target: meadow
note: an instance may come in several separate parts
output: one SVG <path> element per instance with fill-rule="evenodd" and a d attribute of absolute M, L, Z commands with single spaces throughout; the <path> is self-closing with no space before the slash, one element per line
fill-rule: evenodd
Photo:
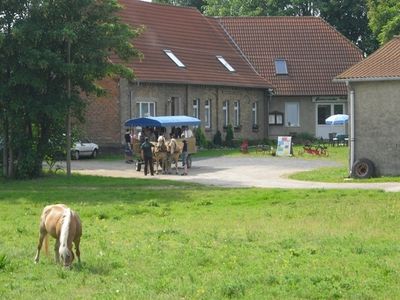
<path fill-rule="evenodd" d="M 0 181 L 0 299 L 11 299 L 249 299 L 396 299 L 400 293 L 400 239 L 397 230 L 400 225 L 400 194 L 374 191 L 247 189 L 226 189 L 167 181 L 107 178 L 74 175 L 70 178 L 58 175 L 31 181 Z M 75 262 L 71 270 L 55 265 L 52 250 L 49 257 L 42 255 L 39 265 L 33 263 L 37 243 L 39 218 L 43 207 L 51 203 L 65 203 L 80 213 L 83 224 L 83 236 L 81 246 L 81 265 Z"/>

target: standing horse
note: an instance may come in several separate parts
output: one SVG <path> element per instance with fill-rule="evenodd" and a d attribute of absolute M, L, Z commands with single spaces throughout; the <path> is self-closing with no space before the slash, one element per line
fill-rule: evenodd
<path fill-rule="evenodd" d="M 168 155 L 167 150 L 168 152 L 167 146 L 165 142 L 165 138 L 163 136 L 159 136 L 158 141 L 155 147 L 154 148 L 154 158 L 156 162 L 156 174 L 158 174 L 158 168 L 161 162 L 162 172 L 164 174 L 168 173 L 167 172 L 167 163 Z"/>
<path fill-rule="evenodd" d="M 78 214 L 63 204 L 52 205 L 46 206 L 43 210 L 40 221 L 40 233 L 36 256 L 35 257 L 35 263 L 39 263 L 39 254 L 44 240 L 45 244 L 45 252 L 48 253 L 48 235 L 50 235 L 56 239 L 55 248 L 55 259 L 58 264 L 61 261 L 64 267 L 69 267 L 72 263 L 74 259 L 74 254 L 72 250 L 72 243 L 74 243 L 78 262 L 80 262 L 80 251 L 79 246 L 82 233 L 82 226 Z"/>
<path fill-rule="evenodd" d="M 182 150 L 179 146 L 177 142 L 174 138 L 171 138 L 171 139 L 167 145 L 168 149 L 169 162 L 172 164 L 173 161 L 175 164 L 176 175 L 177 174 L 179 174 L 178 169 L 178 164 L 179 158 L 182 152 Z"/>

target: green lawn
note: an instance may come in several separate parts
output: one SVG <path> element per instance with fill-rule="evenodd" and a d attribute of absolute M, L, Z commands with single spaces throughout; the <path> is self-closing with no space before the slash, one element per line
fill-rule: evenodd
<path fill-rule="evenodd" d="M 0 299 L 91 299 L 289 299 L 397 299 L 400 292 L 400 237 L 396 229 L 400 227 L 400 209 L 399 194 L 376 191 L 243 189 L 229 189 L 209 187 L 167 181 L 105 178 L 75 175 L 69 179 L 63 176 L 58 176 L 29 181 L 0 181 Z M 38 223 L 42 208 L 49 203 L 66 203 L 79 212 L 83 223 L 84 232 L 81 245 L 82 265 L 75 264 L 71 271 L 54 264 L 53 258 L 43 256 L 38 266 L 33 263 L 38 234 Z"/>

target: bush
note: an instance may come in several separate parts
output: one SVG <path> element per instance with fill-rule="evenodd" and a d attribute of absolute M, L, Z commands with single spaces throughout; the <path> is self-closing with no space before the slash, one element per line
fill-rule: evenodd
<path fill-rule="evenodd" d="M 200 127 L 197 127 L 195 131 L 196 144 L 199 146 L 204 147 L 208 146 L 207 145 L 207 141 L 204 133 Z"/>
<path fill-rule="evenodd" d="M 234 137 L 232 125 L 229 124 L 226 129 L 225 145 L 229 147 L 233 147 L 234 145 L 233 141 Z"/>
<path fill-rule="evenodd" d="M 213 144 L 217 146 L 221 146 L 222 144 L 222 135 L 220 131 L 218 129 L 213 138 Z"/>
<path fill-rule="evenodd" d="M 309 133 L 305 132 L 297 134 L 295 137 L 294 136 L 292 142 L 296 144 L 301 144 L 303 145 L 307 143 L 314 143 L 317 139 L 315 136 Z"/>

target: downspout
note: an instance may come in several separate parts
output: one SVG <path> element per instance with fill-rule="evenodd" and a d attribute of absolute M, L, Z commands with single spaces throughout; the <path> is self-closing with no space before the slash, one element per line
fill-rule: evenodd
<path fill-rule="evenodd" d="M 351 178 L 352 174 L 352 168 L 354 164 L 355 148 L 355 114 L 354 110 L 355 104 L 354 105 L 355 97 L 355 93 L 351 86 L 349 82 L 347 82 L 347 84 L 350 94 L 350 166 L 350 170 L 349 174 Z"/>

